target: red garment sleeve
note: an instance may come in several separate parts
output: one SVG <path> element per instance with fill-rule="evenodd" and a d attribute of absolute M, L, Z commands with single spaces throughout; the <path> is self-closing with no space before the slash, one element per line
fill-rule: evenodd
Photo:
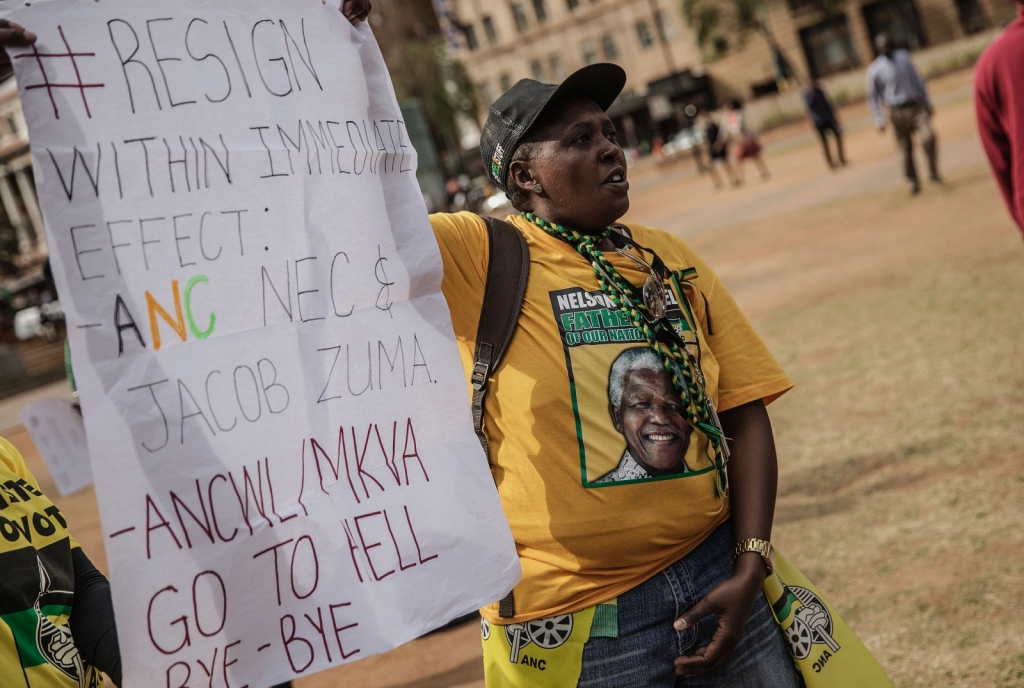
<path fill-rule="evenodd" d="M 982 144 L 1001 192 L 1012 217 L 1024 233 L 1024 219 L 1021 215 L 1024 199 L 1014 198 L 1019 194 L 1014 190 L 1013 175 L 1012 145 L 1007 132 L 1004 128 L 1000 111 L 999 79 L 995 69 L 996 61 L 991 50 L 978 61 L 975 77 L 975 102 L 977 123 Z M 1024 195 L 1024 189 L 1018 193 Z M 1024 180 L 1019 181 L 1024 186 Z M 1004 99 L 1009 95 L 1003 94 Z"/>

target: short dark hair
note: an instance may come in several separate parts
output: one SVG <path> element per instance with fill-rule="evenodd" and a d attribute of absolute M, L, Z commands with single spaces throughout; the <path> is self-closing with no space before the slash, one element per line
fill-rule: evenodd
<path fill-rule="evenodd" d="M 526 210 L 529 197 L 529 192 L 520 188 L 513 178 L 510 170 L 508 180 L 506 184 L 507 189 L 506 194 L 513 208 L 521 212 Z M 530 160 L 537 151 L 540 145 L 538 142 L 523 141 L 516 149 L 509 164 L 511 169 L 511 164 L 517 161 L 522 162 L 526 162 Z"/>

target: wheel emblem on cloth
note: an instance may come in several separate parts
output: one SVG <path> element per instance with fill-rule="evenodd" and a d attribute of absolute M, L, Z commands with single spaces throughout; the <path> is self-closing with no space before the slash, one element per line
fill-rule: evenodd
<path fill-rule="evenodd" d="M 567 641 L 573 629 L 573 615 L 561 615 L 533 620 L 523 623 L 508 624 L 504 627 L 506 636 L 510 646 L 510 653 L 509 662 L 518 664 L 520 651 L 532 643 L 545 650 L 555 649 Z"/>
<path fill-rule="evenodd" d="M 490 625 L 486 619 L 481 617 L 480 625 L 481 627 L 481 634 L 484 641 L 488 640 L 490 636 Z"/>
<path fill-rule="evenodd" d="M 526 622 L 527 632 L 531 640 L 541 648 L 546 649 L 554 649 L 565 643 L 571 634 L 573 627 L 573 615 L 561 615 Z"/>
<path fill-rule="evenodd" d="M 785 630 L 786 636 L 795 657 L 800 660 L 805 659 L 809 656 L 812 644 L 810 628 L 797 616 L 789 628 Z"/>
<path fill-rule="evenodd" d="M 797 586 L 790 586 L 790 589 L 803 606 L 795 611 L 793 624 L 785 632 L 796 659 L 804 659 L 808 657 L 814 644 L 824 644 L 834 653 L 840 649 L 840 645 L 832 636 L 834 626 L 832 618 L 824 601 L 811 590 Z"/>

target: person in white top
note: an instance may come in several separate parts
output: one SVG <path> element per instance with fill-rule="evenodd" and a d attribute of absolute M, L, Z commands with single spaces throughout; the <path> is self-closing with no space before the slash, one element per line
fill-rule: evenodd
<path fill-rule="evenodd" d="M 761 146 L 756 136 L 746 124 L 740 104 L 736 100 L 729 99 L 724 102 L 725 111 L 722 128 L 726 138 L 727 143 L 735 144 L 736 175 L 741 184 L 744 179 L 744 160 L 752 159 L 760 172 L 762 179 L 766 180 L 770 178 L 770 173 L 761 156 Z"/>
<path fill-rule="evenodd" d="M 917 135 L 927 155 L 931 181 L 942 184 L 937 165 L 937 141 L 931 122 L 933 110 L 924 80 L 913 64 L 906 50 L 894 50 L 891 38 L 884 32 L 875 37 L 875 46 L 879 55 L 867 68 L 867 98 L 879 132 L 884 132 L 886 125 L 881 106 L 884 101 L 904 159 L 905 174 L 909 182 L 912 195 L 919 193 L 920 187 L 913 154 L 913 134 Z"/>

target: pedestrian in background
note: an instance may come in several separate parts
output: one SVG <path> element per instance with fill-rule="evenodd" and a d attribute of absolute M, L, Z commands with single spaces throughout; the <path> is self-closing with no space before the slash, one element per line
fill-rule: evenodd
<path fill-rule="evenodd" d="M 708 155 L 709 159 L 707 168 L 717 191 L 724 186 L 717 169 L 719 165 L 724 167 L 729 184 L 737 187 L 739 183 L 728 157 L 728 146 L 720 127 L 705 109 L 701 109 L 697 118 L 697 125 L 703 132 L 705 141 L 708 147 Z"/>
<path fill-rule="evenodd" d="M 740 104 L 735 100 L 729 99 L 725 101 L 725 112 L 723 126 L 727 143 L 735 143 L 736 178 L 740 184 L 744 179 L 744 160 L 751 159 L 759 169 L 762 179 L 766 180 L 771 176 L 760 154 L 762 148 L 756 136 L 746 123 Z"/>
<path fill-rule="evenodd" d="M 975 107 L 980 136 L 994 174 L 1013 219 L 1024 233 L 1024 0 L 1017 0 L 1019 17 L 1009 25 L 1003 35 L 984 52 L 978 62 L 975 73 Z"/>
<path fill-rule="evenodd" d="M 867 94 L 873 116 L 880 132 L 884 132 L 886 125 L 881 108 L 881 102 L 885 103 L 899 145 L 903 154 L 905 174 L 909 182 L 912 195 L 919 193 L 920 185 L 914 160 L 912 135 L 917 135 L 927 155 L 931 181 L 942 184 L 937 165 L 937 141 L 930 122 L 933 111 L 924 80 L 912 62 L 907 50 L 894 50 L 890 36 L 884 32 L 876 35 L 875 44 L 878 56 L 869 66 L 867 72 Z"/>
<path fill-rule="evenodd" d="M 825 157 L 830 169 L 835 170 L 836 166 L 832 157 L 828 140 L 827 133 L 831 132 L 835 139 L 837 152 L 838 163 L 842 166 L 846 165 L 840 127 L 831 102 L 820 86 L 816 78 L 811 77 L 807 83 L 802 95 L 810 118 L 817 131 L 822 143 Z"/>

